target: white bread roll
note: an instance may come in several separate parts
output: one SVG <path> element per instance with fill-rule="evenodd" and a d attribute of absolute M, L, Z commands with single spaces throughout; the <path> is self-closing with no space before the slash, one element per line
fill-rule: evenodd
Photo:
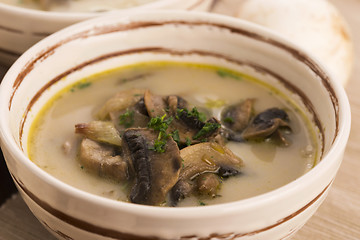
<path fill-rule="evenodd" d="M 320 60 L 344 86 L 350 76 L 353 63 L 353 50 L 351 38 L 346 24 L 343 18 L 335 7 L 326 0 L 239 0 L 236 17 L 270 28 L 285 37 L 289 40 L 305 49 Z"/>

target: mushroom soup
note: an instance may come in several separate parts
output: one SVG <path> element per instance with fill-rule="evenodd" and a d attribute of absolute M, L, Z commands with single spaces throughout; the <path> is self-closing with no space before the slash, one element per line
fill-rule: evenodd
<path fill-rule="evenodd" d="M 205 65 L 163 62 L 132 65 L 83 79 L 61 91 L 45 105 L 32 124 L 28 144 L 29 157 L 40 167 L 57 178 L 73 186 L 88 192 L 112 199 L 148 205 L 169 206 L 194 206 L 215 204 L 239 200 L 262 194 L 282 186 L 298 178 L 313 167 L 319 161 L 320 143 L 317 129 L 300 109 L 290 99 L 286 99 L 279 91 L 249 76 L 222 68 Z"/>
<path fill-rule="evenodd" d="M 112 10 L 117 9 L 124 9 L 138 6 L 157 1 L 158 0 L 0 0 L 0 2 L 21 7 L 39 10 L 51 11 L 64 12 L 100 12 Z"/>

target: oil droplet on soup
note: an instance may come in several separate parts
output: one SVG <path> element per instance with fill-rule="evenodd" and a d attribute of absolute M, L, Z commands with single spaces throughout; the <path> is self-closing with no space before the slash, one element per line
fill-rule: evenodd
<path fill-rule="evenodd" d="M 298 178 L 312 168 L 319 159 L 319 141 L 316 128 L 299 108 L 272 88 L 249 76 L 214 66 L 180 63 L 159 62 L 140 64 L 117 69 L 83 79 L 61 91 L 44 106 L 31 126 L 28 145 L 30 159 L 45 171 L 68 184 L 88 192 L 111 199 L 149 205 L 170 206 L 201 206 L 234 201 L 262 194 L 280 187 Z"/>

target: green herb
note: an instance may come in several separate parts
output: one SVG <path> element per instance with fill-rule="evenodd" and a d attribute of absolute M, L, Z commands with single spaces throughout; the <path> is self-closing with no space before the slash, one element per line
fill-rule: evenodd
<path fill-rule="evenodd" d="M 234 119 L 231 117 L 226 117 L 226 119 L 225 117 L 223 121 L 227 123 L 234 123 Z"/>
<path fill-rule="evenodd" d="M 165 152 L 166 139 L 156 139 L 154 142 L 154 146 L 149 147 L 149 149 L 154 151 L 157 152 L 161 153 Z"/>
<path fill-rule="evenodd" d="M 199 205 L 202 206 L 206 206 L 206 203 L 202 202 L 204 201 L 199 201 Z"/>
<path fill-rule="evenodd" d="M 167 140 L 170 135 L 170 134 L 165 133 L 173 119 L 172 117 L 166 118 L 167 114 L 165 114 L 161 117 L 157 117 L 151 118 L 148 124 L 148 127 L 154 129 L 155 131 L 159 131 L 159 133 L 158 137 L 154 142 L 154 146 L 150 147 L 151 150 L 161 153 L 165 152 L 165 148 Z M 174 131 L 172 135 L 173 135 L 175 131 Z"/>
<path fill-rule="evenodd" d="M 186 110 L 184 109 L 183 109 L 177 108 L 176 119 L 179 119 L 179 116 Z"/>
<path fill-rule="evenodd" d="M 131 111 L 127 109 L 125 113 L 120 115 L 119 118 L 119 124 L 125 126 L 127 128 L 131 127 L 134 123 L 134 111 Z"/>
<path fill-rule="evenodd" d="M 79 90 L 86 88 L 90 86 L 91 86 L 92 83 L 90 82 L 80 82 L 76 84 L 69 90 L 72 92 L 73 92 L 78 89 Z"/>
<path fill-rule="evenodd" d="M 227 77 L 239 80 L 241 80 L 241 77 L 239 76 L 235 73 L 231 71 L 224 69 L 220 69 L 216 71 L 218 72 L 217 73 L 220 77 L 225 78 Z"/>
<path fill-rule="evenodd" d="M 196 107 L 193 107 L 193 108 L 189 113 L 187 109 L 179 109 L 178 107 L 177 111 L 176 118 L 179 119 L 179 116 L 182 114 L 187 114 L 187 117 L 193 117 L 203 122 L 206 121 L 206 115 L 203 113 L 198 111 Z"/>
<path fill-rule="evenodd" d="M 180 130 L 177 130 L 173 131 L 171 135 L 174 141 L 178 144 L 180 142 L 179 131 Z"/>
<path fill-rule="evenodd" d="M 82 169 L 84 169 L 84 166 L 82 165 L 79 167 Z"/>
<path fill-rule="evenodd" d="M 218 123 L 213 123 L 207 122 L 203 127 L 193 138 L 194 139 L 198 139 L 202 137 L 207 135 L 207 134 L 212 132 L 221 127 L 222 126 Z"/>
<path fill-rule="evenodd" d="M 191 117 L 197 118 L 198 119 L 203 122 L 206 121 L 206 116 L 205 114 L 198 111 L 196 107 L 194 107 L 189 113 L 188 111 L 188 116 Z"/>
<path fill-rule="evenodd" d="M 81 82 L 83 83 L 79 83 L 77 86 L 78 89 L 83 89 L 88 87 L 91 86 L 92 83 L 90 82 Z"/>
<path fill-rule="evenodd" d="M 192 142 L 190 138 L 186 137 L 186 145 L 189 146 L 190 146 Z"/>
<path fill-rule="evenodd" d="M 167 115 L 165 114 L 161 117 L 157 117 L 151 118 L 148 124 L 148 127 L 153 129 L 157 131 L 163 132 L 167 132 L 166 131 L 169 125 L 172 121 L 173 119 L 172 117 L 166 118 Z"/>

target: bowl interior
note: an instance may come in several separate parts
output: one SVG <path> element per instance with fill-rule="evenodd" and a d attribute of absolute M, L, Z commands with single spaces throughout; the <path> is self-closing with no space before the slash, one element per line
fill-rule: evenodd
<path fill-rule="evenodd" d="M 189 15 L 185 21 L 181 14 L 173 16 L 169 14 L 164 14 L 158 17 L 152 14 L 130 14 L 126 17 L 110 17 L 73 27 L 52 36 L 44 42 L 31 49 L 14 67 L 20 69 L 20 74 L 9 72 L 14 81 L 12 91 L 7 94 L 12 134 L 18 145 L 26 152 L 26 144 L 29 127 L 37 113 L 43 105 L 54 94 L 64 87 L 82 78 L 121 66 L 150 61 L 171 61 L 209 64 L 224 67 L 253 76 L 273 86 L 291 98 L 307 113 L 317 126 L 323 142 L 323 153 L 327 152 L 330 148 L 339 131 L 339 120 L 338 99 L 325 72 L 306 54 L 290 44 L 286 45 L 274 35 L 269 38 L 271 33 L 259 34 L 257 28 L 251 29 L 235 26 L 231 19 L 225 18 L 225 22 L 230 21 L 228 25 L 207 18 L 202 15 Z"/>

